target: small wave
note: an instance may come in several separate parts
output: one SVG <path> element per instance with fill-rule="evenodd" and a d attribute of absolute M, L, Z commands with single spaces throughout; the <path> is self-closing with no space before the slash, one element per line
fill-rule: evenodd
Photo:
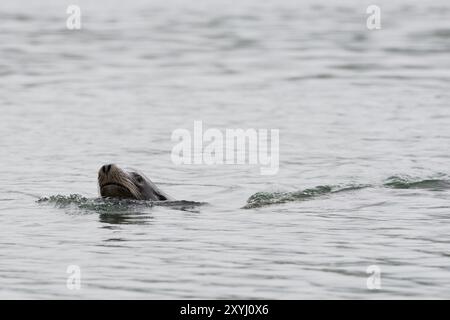
<path fill-rule="evenodd" d="M 310 200 L 322 196 L 336 193 L 356 190 L 373 187 L 380 187 L 380 185 L 361 184 L 351 185 L 331 185 L 319 186 L 301 191 L 289 192 L 258 192 L 254 194 L 247 200 L 247 204 L 242 208 L 246 209 L 255 208 L 276 204 L 282 204 L 288 202 Z M 404 176 L 392 176 L 385 180 L 381 187 L 395 189 L 420 189 L 436 191 L 450 190 L 450 180 L 442 177 L 438 178 L 426 178 L 428 179 L 415 178 L 406 175 Z"/>
<path fill-rule="evenodd" d="M 450 180 L 446 179 L 441 179 L 433 178 L 425 179 L 415 178 L 408 176 L 392 176 L 387 179 L 383 185 L 388 188 L 399 189 L 427 189 L 437 191 L 450 189 Z"/>
<path fill-rule="evenodd" d="M 257 208 L 261 207 L 276 204 L 280 204 L 288 202 L 309 200 L 317 197 L 335 193 L 349 191 L 358 190 L 364 188 L 370 187 L 370 185 L 348 185 L 344 186 L 340 185 L 324 185 L 311 188 L 300 191 L 290 192 L 258 192 L 253 195 L 247 200 L 247 204 L 242 208 L 245 209 Z"/>
<path fill-rule="evenodd" d="M 165 206 L 181 210 L 186 210 L 207 204 L 203 202 L 188 201 L 184 200 L 166 201 L 153 201 L 139 200 L 123 199 L 101 198 L 88 198 L 78 194 L 72 194 L 70 195 L 55 195 L 38 199 L 36 203 L 46 203 L 51 204 L 59 208 L 65 208 L 74 206 L 84 210 L 94 211 L 102 213 L 122 211 L 128 211 L 134 209 L 141 209 L 144 207 Z"/>

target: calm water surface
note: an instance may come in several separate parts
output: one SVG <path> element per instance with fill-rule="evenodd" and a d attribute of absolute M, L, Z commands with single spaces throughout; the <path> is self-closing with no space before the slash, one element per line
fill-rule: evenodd
<path fill-rule="evenodd" d="M 40 1 L 39 5 L 23 1 L 1 0 L 0 13 L 0 298 L 138 298 L 290 298 L 450 298 L 450 3 L 446 1 L 377 1 L 382 10 L 382 30 L 370 31 L 365 26 L 367 1 L 244 1 L 234 5 L 222 0 L 184 4 L 180 1 Z M 171 163 L 172 133 L 177 127 L 192 130 L 194 120 L 202 120 L 205 128 L 276 128 L 280 130 L 280 169 L 277 175 L 261 176 L 257 166 L 179 166 Z M 110 203 L 97 200 L 97 169 L 109 161 L 140 169 L 176 199 L 209 203 L 201 206 L 155 206 L 139 203 Z M 65 29 L 66 7 L 74 3 L 82 7 L 82 30 L 72 31 Z M 81 291 L 69 290 L 66 286 L 68 265 L 81 267 Z M 381 290 L 368 290 L 366 268 L 373 264 L 381 269 Z M 48 201 L 36 202 L 42 197 L 59 196 Z"/>

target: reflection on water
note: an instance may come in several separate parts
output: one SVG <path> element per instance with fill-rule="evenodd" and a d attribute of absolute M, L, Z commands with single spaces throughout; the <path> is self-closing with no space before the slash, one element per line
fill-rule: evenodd
<path fill-rule="evenodd" d="M 103 213 L 99 214 L 99 221 L 103 223 L 114 224 L 151 224 L 153 217 L 145 213 L 132 214 L 124 213 Z"/>
<path fill-rule="evenodd" d="M 79 1 L 82 11 L 82 30 L 72 31 L 65 29 L 67 2 L 43 0 L 36 3 L 13 0 L 0 1 L 0 151 L 0 298 L 388 298 L 449 297 L 450 271 L 448 267 L 450 232 L 448 221 L 450 120 L 448 83 L 450 79 L 449 1 L 377 1 L 382 11 L 382 30 L 368 32 L 366 25 L 368 1 L 244 1 L 232 6 L 225 0 L 214 0 L 195 4 L 177 0 Z M 206 129 L 280 129 L 280 171 L 274 176 L 260 176 L 258 168 L 249 166 L 176 166 L 170 160 L 173 130 L 192 127 L 200 119 Z M 98 199 L 97 170 L 103 163 L 115 163 L 137 167 L 176 199 L 189 199 L 171 203 L 131 202 Z M 67 265 L 78 265 L 82 273 L 82 290 L 67 290 Z M 370 291 L 366 286 L 368 265 L 380 267 L 382 290 Z"/>

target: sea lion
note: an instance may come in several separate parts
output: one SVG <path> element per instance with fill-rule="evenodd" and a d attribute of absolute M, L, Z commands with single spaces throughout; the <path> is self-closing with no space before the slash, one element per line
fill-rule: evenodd
<path fill-rule="evenodd" d="M 98 183 L 100 196 L 104 197 L 141 200 L 148 200 L 161 201 L 174 200 L 173 198 L 162 191 L 149 179 L 141 173 L 134 170 L 125 170 L 114 164 L 108 164 L 101 167 L 98 173 Z"/>

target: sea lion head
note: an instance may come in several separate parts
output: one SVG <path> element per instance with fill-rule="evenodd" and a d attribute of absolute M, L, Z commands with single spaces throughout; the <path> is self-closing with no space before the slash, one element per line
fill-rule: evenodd
<path fill-rule="evenodd" d="M 172 200 L 170 196 L 161 191 L 152 181 L 139 172 L 134 170 L 126 170 L 121 168 L 114 164 L 108 164 L 101 167 L 98 173 L 98 180 L 99 192 L 102 197 L 127 199 L 144 200 L 155 200 L 157 201 Z"/>

